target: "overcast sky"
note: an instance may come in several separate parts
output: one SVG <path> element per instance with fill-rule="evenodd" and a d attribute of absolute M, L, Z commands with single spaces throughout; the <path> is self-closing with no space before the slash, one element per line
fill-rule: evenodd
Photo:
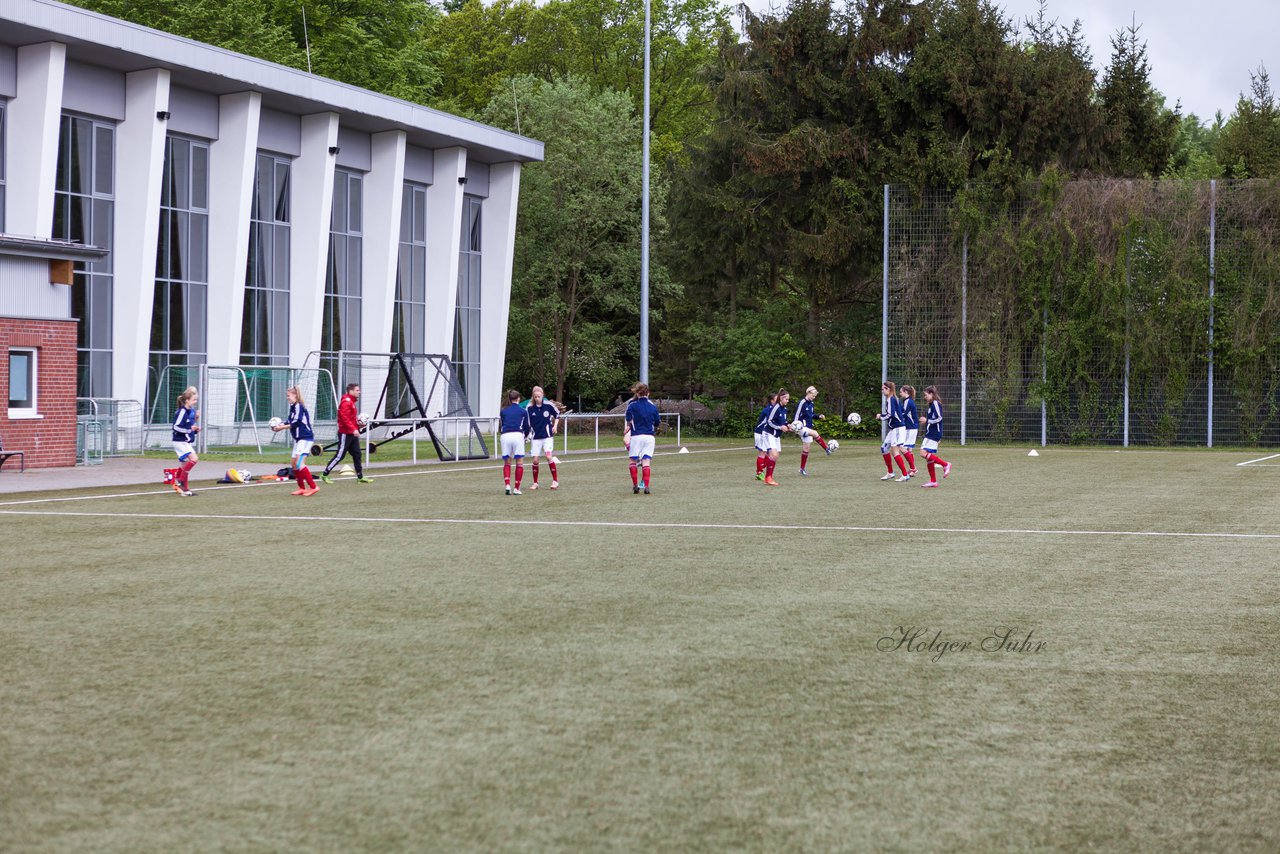
<path fill-rule="evenodd" d="M 1111 57 L 1110 38 L 1136 18 L 1140 40 L 1146 40 L 1153 84 L 1165 97 L 1170 107 L 1181 100 L 1183 114 L 1194 113 L 1204 122 L 1210 122 L 1218 109 L 1229 118 L 1241 93 L 1250 91 L 1250 74 L 1262 64 L 1272 76 L 1273 89 L 1280 85 L 1280 0 L 1128 0 L 1048 0 L 1047 15 L 1066 25 L 1079 18 L 1084 36 L 1100 75 Z M 1017 24 L 1037 13 L 1039 0 L 995 0 Z M 785 0 L 746 0 L 749 6 L 758 11 L 785 7 Z"/>

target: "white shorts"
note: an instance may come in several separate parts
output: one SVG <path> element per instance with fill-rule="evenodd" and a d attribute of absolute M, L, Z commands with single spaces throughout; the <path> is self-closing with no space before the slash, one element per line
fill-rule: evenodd
<path fill-rule="evenodd" d="M 755 448 L 762 453 L 767 451 L 768 449 L 764 438 L 765 434 L 757 432 L 753 434 L 754 444 Z"/>
<path fill-rule="evenodd" d="M 811 443 L 819 434 L 816 429 L 809 427 L 804 427 L 796 434 L 803 443 Z"/>
<path fill-rule="evenodd" d="M 905 447 L 910 449 L 915 447 L 918 433 L 918 429 L 910 429 L 902 428 L 904 435 L 904 440 L 901 444 Z"/>
<path fill-rule="evenodd" d="M 935 452 L 938 450 L 939 440 L 926 438 L 921 445 L 922 451 Z"/>
<path fill-rule="evenodd" d="M 502 433 L 500 438 L 501 456 L 505 459 L 512 457 L 521 458 L 525 455 L 525 437 L 523 433 L 517 432 Z"/>
<path fill-rule="evenodd" d="M 633 459 L 640 459 L 642 458 L 651 459 L 654 453 L 656 441 L 654 435 L 632 434 L 629 455 Z"/>
<path fill-rule="evenodd" d="M 897 427 L 889 430 L 886 436 L 885 445 L 892 446 L 900 446 L 904 444 L 905 440 L 905 428 L 901 427 Z"/>
<path fill-rule="evenodd" d="M 760 450 L 767 451 L 781 451 L 781 438 L 768 432 L 759 434 L 761 444 L 756 445 Z"/>
<path fill-rule="evenodd" d="M 295 441 L 292 452 L 293 456 L 297 457 L 309 455 L 313 446 L 315 443 L 314 439 L 299 439 Z"/>
<path fill-rule="evenodd" d="M 173 441 L 173 448 L 179 460 L 182 461 L 187 455 L 194 454 L 195 450 L 190 443 L 182 441 Z"/>
<path fill-rule="evenodd" d="M 549 437 L 544 439 L 539 439 L 535 438 L 530 441 L 530 448 L 529 455 L 535 457 L 539 457 L 545 454 L 548 455 L 552 454 L 554 450 L 554 437 Z"/>

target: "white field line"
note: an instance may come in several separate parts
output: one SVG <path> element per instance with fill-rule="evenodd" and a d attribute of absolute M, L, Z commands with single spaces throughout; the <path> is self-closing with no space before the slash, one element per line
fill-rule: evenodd
<path fill-rule="evenodd" d="M 1272 454 L 1274 455 L 1267 456 L 1253 460 L 1243 462 L 1235 464 L 1237 467 L 1249 465 L 1262 462 L 1280 457 L 1280 454 Z"/>
<path fill-rule="evenodd" d="M 171 487 L 122 493 L 28 499 L 9 501 L 0 501 L 0 507 L 20 506 L 36 504 L 136 497 L 168 494 L 173 491 Z M 501 469 L 503 463 L 498 463 L 463 467 L 445 467 L 399 472 L 376 473 L 369 471 L 370 475 L 377 479 L 424 475 L 482 471 L 495 471 Z M 292 480 L 277 481 L 261 481 L 244 484 L 230 484 L 201 487 L 200 493 L 229 489 L 234 490 L 256 487 L 268 487 L 294 484 Z M 604 455 L 561 460 L 559 465 L 570 463 L 583 463 L 625 460 L 626 456 Z M 686 455 L 754 450 L 753 446 L 691 450 Z M 655 457 L 680 455 L 678 451 L 656 453 Z"/>
<path fill-rule="evenodd" d="M 308 522 L 425 525 L 530 526 L 641 529 L 741 530 L 857 533 L 995 535 L 1075 536 L 1249 540 L 1280 540 L 1280 533 L 1257 533 L 1096 530 L 909 527 L 714 523 L 595 521 L 583 520 L 514 520 L 435 518 L 217 514 L 118 513 L 79 511 L 29 510 L 0 510 L 0 515 L 21 516 L 56 516 L 102 518 L 134 518 L 218 521 Z"/>

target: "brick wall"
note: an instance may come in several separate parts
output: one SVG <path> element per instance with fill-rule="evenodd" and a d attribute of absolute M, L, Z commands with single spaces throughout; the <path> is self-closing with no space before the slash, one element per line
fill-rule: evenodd
<path fill-rule="evenodd" d="M 28 467 L 69 466 L 76 464 L 76 435 L 77 323 L 73 321 L 41 321 L 0 317 L 0 391 L 5 397 L 0 406 L 0 433 L 5 449 L 25 451 L 25 462 Z M 8 416 L 9 364 L 8 351 L 11 346 L 37 349 L 37 411 L 43 418 L 10 420 Z M 17 461 L 12 459 L 4 468 L 16 467 Z"/>

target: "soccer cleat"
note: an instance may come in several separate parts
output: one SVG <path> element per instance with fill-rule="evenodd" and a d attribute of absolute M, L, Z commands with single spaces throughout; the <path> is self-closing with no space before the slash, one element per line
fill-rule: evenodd
<path fill-rule="evenodd" d="M 523 494 L 519 488 L 514 488 L 511 493 L 513 495 L 518 496 Z"/>
<path fill-rule="evenodd" d="M 946 463 L 943 468 L 943 478 L 948 478 L 952 466 L 950 463 Z"/>
<path fill-rule="evenodd" d="M 920 485 L 923 488 L 934 488 L 938 487 L 938 483 L 935 481 L 931 481 Z"/>
<path fill-rule="evenodd" d="M 558 481 L 554 480 L 553 480 L 550 486 L 550 489 L 554 490 L 558 489 Z"/>
<path fill-rule="evenodd" d="M 358 483 L 365 483 L 365 484 L 373 482 L 371 478 L 365 477 L 359 477 L 357 480 Z"/>
<path fill-rule="evenodd" d="M 179 493 L 185 497 L 191 497 L 195 495 L 195 493 L 188 489 Z"/>
<path fill-rule="evenodd" d="M 331 484 L 332 482 L 331 478 L 327 474 L 323 473 L 317 478 L 322 482 L 326 484 Z"/>
<path fill-rule="evenodd" d="M 645 486 L 643 490 L 643 494 L 647 495 L 651 494 L 649 486 Z"/>
<path fill-rule="evenodd" d="M 917 473 L 916 469 L 913 468 L 909 470 L 908 475 L 911 476 L 915 476 Z"/>
<path fill-rule="evenodd" d="M 307 494 L 307 489 L 301 487 L 298 489 L 293 491 L 291 494 L 295 496 L 299 496 Z"/>
<path fill-rule="evenodd" d="M 505 494 L 507 495 L 511 495 L 512 493 L 512 489 L 510 485 L 506 485 L 505 488 Z"/>
<path fill-rule="evenodd" d="M 303 492 L 303 496 L 312 496 L 318 493 L 319 490 L 318 487 L 312 487 Z"/>
<path fill-rule="evenodd" d="M 878 478 L 882 481 L 894 480 L 895 476 L 891 471 L 885 475 Z"/>
<path fill-rule="evenodd" d="M 762 470 L 756 474 L 755 479 L 759 481 L 765 481 L 765 474 Z"/>
<path fill-rule="evenodd" d="M 177 493 L 181 495 L 184 491 L 180 484 L 175 480 L 172 485 L 173 490 Z"/>
<path fill-rule="evenodd" d="M 775 486 L 780 485 L 770 476 L 766 476 L 764 481 L 766 485 Z"/>
<path fill-rule="evenodd" d="M 832 454 L 832 448 L 828 445 L 825 449 L 826 455 L 829 456 Z"/>
<path fill-rule="evenodd" d="M 909 481 L 911 476 L 909 475 L 902 475 L 896 478 L 896 482 L 900 483 Z"/>
<path fill-rule="evenodd" d="M 808 471 L 804 468 L 800 468 L 799 470 L 799 474 L 803 476 L 808 476 Z"/>
<path fill-rule="evenodd" d="M 538 482 L 535 482 L 531 484 L 530 488 L 531 492 L 533 490 L 537 490 L 538 486 Z"/>
<path fill-rule="evenodd" d="M 637 485 L 633 485 L 633 494 L 639 494 L 641 488 Z"/>

